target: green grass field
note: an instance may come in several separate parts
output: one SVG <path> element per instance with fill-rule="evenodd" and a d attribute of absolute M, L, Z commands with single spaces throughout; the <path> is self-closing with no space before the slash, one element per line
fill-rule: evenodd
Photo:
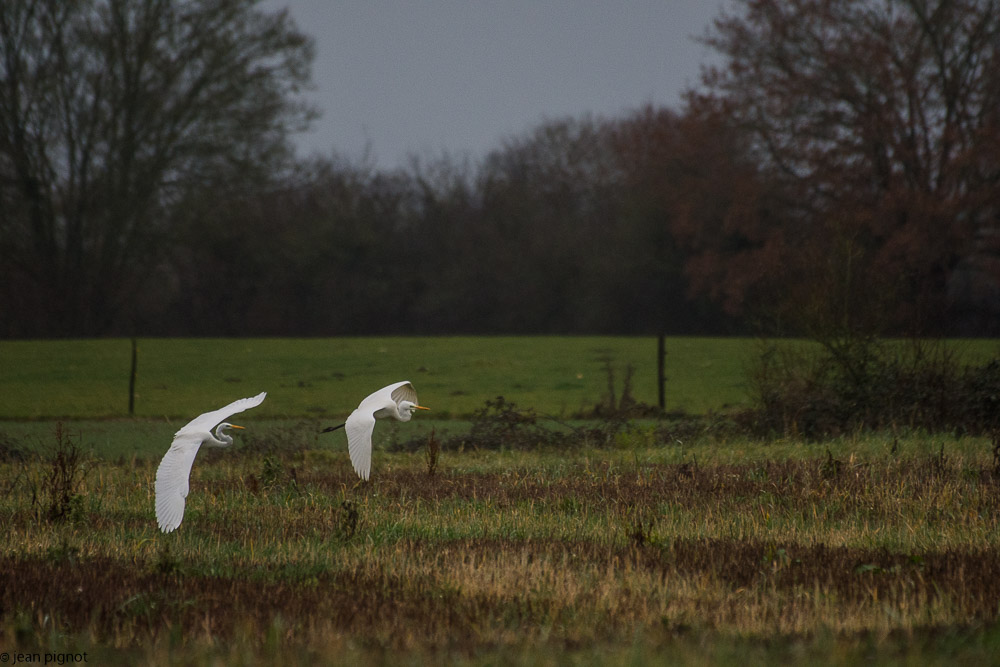
<path fill-rule="evenodd" d="M 628 366 L 634 370 L 630 388 L 637 401 L 656 405 L 656 339 L 616 337 L 422 337 L 414 338 L 248 339 L 143 339 L 139 341 L 135 406 L 136 417 L 182 419 L 238 398 L 268 390 L 268 400 L 254 412 L 254 418 L 335 418 L 347 415 L 367 393 L 392 382 L 406 378 L 414 383 L 424 404 L 430 406 L 438 418 L 465 417 L 498 395 L 543 414 L 564 417 L 589 410 L 608 394 L 608 366 L 615 373 L 615 391 L 620 394 Z M 0 420 L 109 418 L 127 416 L 131 351 L 128 339 L 70 341 L 0 341 Z M 761 343 L 753 338 L 667 338 L 666 377 L 666 410 L 701 414 L 747 403 L 745 369 L 760 352 Z M 997 355 L 996 341 L 952 341 L 951 345 L 965 358 L 976 362 Z"/>
<path fill-rule="evenodd" d="M 572 439 L 559 446 L 482 449 L 474 443 L 441 451 L 432 475 L 425 450 L 394 452 L 391 444 L 469 428 L 463 417 L 499 393 L 527 408 L 566 418 L 589 408 L 607 392 L 606 358 L 619 376 L 632 364 L 634 397 L 655 404 L 655 340 L 611 338 L 392 339 L 140 341 L 137 418 L 126 419 L 129 341 L 0 342 L 0 649 L 11 661 L 59 653 L 88 654 L 88 663 L 573 665 L 692 664 L 995 664 L 1000 646 L 1000 476 L 989 439 L 911 432 L 859 433 L 820 443 L 787 438 L 762 442 L 724 431 L 677 431 L 670 421 L 636 421 L 605 439 Z M 202 411 L 266 388 L 269 400 L 239 421 L 249 427 L 229 450 L 203 450 L 194 464 L 185 522 L 169 536 L 158 533 L 153 514 L 154 469 L 178 426 Z M 744 400 L 741 371 L 757 345 L 751 340 L 669 339 L 667 404 L 693 412 L 723 410 Z M 346 415 L 366 392 L 397 379 L 411 379 L 436 418 L 377 425 L 372 481 L 360 484 L 350 467 L 342 432 L 319 436 L 317 426 Z M 961 343 L 972 357 L 995 353 L 994 342 Z"/>
<path fill-rule="evenodd" d="M 616 390 L 620 393 L 627 366 L 633 367 L 632 392 L 637 400 L 656 405 L 656 340 L 651 338 L 550 337 L 449 337 L 441 338 L 235 339 L 142 339 L 138 345 L 135 415 L 142 417 L 185 417 L 241 397 L 268 390 L 268 399 L 255 413 L 255 417 L 335 417 L 347 415 L 366 394 L 393 381 L 407 379 L 413 381 L 423 402 L 444 418 L 467 415 L 498 395 L 545 414 L 565 416 L 592 408 L 608 391 L 608 363 L 616 374 Z M 127 416 L 131 350 L 127 339 L 79 341 L 0 341 L 0 419 L 102 418 Z M 701 413 L 745 401 L 741 370 L 754 350 L 754 340 L 678 338 L 667 341 L 667 409 Z"/>

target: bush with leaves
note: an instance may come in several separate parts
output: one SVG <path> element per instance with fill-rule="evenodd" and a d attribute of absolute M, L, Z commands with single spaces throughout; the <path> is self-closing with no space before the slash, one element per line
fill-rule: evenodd
<path fill-rule="evenodd" d="M 955 353 L 942 343 L 912 342 L 907 344 L 866 339 L 838 346 L 823 346 L 820 351 L 767 346 L 750 373 L 751 394 L 756 406 L 741 416 L 741 422 L 757 435 L 799 435 L 809 438 L 826 437 L 860 429 L 907 428 L 977 434 L 990 433 L 1000 425 L 1000 361 L 995 359 L 981 366 L 963 365 Z"/>

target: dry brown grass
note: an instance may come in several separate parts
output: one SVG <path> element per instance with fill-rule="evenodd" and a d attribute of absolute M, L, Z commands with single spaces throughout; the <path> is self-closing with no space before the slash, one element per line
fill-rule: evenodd
<path fill-rule="evenodd" d="M 730 462 L 641 463 L 653 457 L 555 453 L 534 466 L 510 467 L 504 454 L 478 455 L 469 468 L 453 455 L 431 476 L 423 453 L 390 457 L 370 484 L 358 484 L 340 458 L 295 455 L 268 464 L 250 457 L 197 467 L 185 522 L 176 535 L 158 535 L 151 514 L 151 467 L 99 463 L 87 475 L 75 515 L 63 521 L 41 521 L 17 482 L 9 482 L 0 509 L 6 540 L 0 550 L 0 640 L 8 647 L 95 645 L 146 657 L 197 659 L 296 656 L 307 663 L 329 655 L 372 662 L 406 654 L 488 663 L 500 656 L 543 662 L 565 652 L 597 651 L 611 662 L 624 661 L 640 646 L 644 656 L 703 658 L 698 646 L 772 646 L 778 659 L 794 644 L 847 659 L 872 651 L 897 655 L 903 647 L 961 635 L 973 658 L 996 638 L 1000 591 L 1000 486 L 985 448 L 981 455 L 835 456 Z M 16 480 L 19 466 L 40 464 L 11 462 L 1 471 Z"/>

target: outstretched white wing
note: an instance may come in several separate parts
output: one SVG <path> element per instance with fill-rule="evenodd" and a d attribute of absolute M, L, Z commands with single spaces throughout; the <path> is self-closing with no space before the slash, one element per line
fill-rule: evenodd
<path fill-rule="evenodd" d="M 357 474 L 364 480 L 369 480 L 371 462 L 372 446 L 372 436 L 376 420 L 373 412 L 365 411 L 360 407 L 351 413 L 345 423 L 345 430 L 348 438 L 349 452 L 352 464 Z"/>
<path fill-rule="evenodd" d="M 158 526 L 164 532 L 170 532 L 179 527 L 183 518 L 186 498 L 188 494 L 190 473 L 199 448 L 213 427 L 230 416 L 257 406 L 264 400 L 267 392 L 263 392 L 254 397 L 240 399 L 218 410 L 202 414 L 177 431 L 170 447 L 164 456 L 157 470 L 155 485 L 155 507 Z"/>
<path fill-rule="evenodd" d="M 363 399 L 359 404 L 358 409 L 367 412 L 370 407 L 373 411 L 387 407 L 387 404 L 391 401 L 398 403 L 401 400 L 410 400 L 416 403 L 416 393 L 409 381 L 402 381 L 384 387 L 372 393 Z"/>
<path fill-rule="evenodd" d="M 179 527 L 183 517 L 186 499 L 189 489 L 189 479 L 192 466 L 203 440 L 200 433 L 179 433 L 175 437 L 171 446 L 163 458 L 157 470 L 155 485 L 155 497 L 156 515 L 159 528 L 164 532 L 170 532 Z"/>
<path fill-rule="evenodd" d="M 266 398 L 266 392 L 262 392 L 254 397 L 239 399 L 220 409 L 202 414 L 194 419 L 177 431 L 176 435 L 198 432 L 208 432 L 216 425 L 231 416 L 257 406 Z"/>
<path fill-rule="evenodd" d="M 415 389 L 409 381 L 404 381 L 389 386 L 385 388 L 389 393 L 392 399 L 397 405 L 404 400 L 409 401 L 415 404 L 419 404 Z"/>

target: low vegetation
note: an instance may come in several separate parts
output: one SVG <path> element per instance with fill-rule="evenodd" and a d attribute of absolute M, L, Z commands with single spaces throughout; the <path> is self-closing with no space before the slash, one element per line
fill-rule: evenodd
<path fill-rule="evenodd" d="M 963 358 L 954 347 L 939 341 L 891 341 L 855 336 L 830 340 L 814 346 L 768 345 L 751 365 L 749 376 L 753 406 L 741 414 L 741 420 L 756 434 L 766 436 L 781 434 L 816 439 L 858 430 L 917 429 L 958 433 L 991 434 L 1000 429 L 1000 356 L 978 360 Z"/>
<path fill-rule="evenodd" d="M 423 451 L 376 452 L 372 483 L 358 483 L 342 447 L 316 449 L 309 430 L 292 425 L 266 426 L 235 451 L 203 451 L 193 475 L 188 511 L 180 530 L 167 536 L 157 532 L 152 514 L 152 483 L 157 457 L 91 461 L 74 490 L 73 510 L 62 516 L 40 511 L 31 497 L 32 482 L 63 465 L 53 453 L 7 459 L 1 466 L 0 514 L 6 535 L 0 551 L 0 603 L 5 651 L 65 650 L 121 659 L 374 663 L 432 659 L 474 664 L 506 661 L 543 664 L 570 656 L 614 664 L 651 660 L 729 663 L 748 655 L 767 662 L 948 659 L 988 660 L 1000 643 L 1000 482 L 988 439 L 866 435 L 813 445 L 791 440 L 765 444 L 708 435 L 685 441 L 662 439 L 665 432 L 653 423 L 619 429 L 607 442 L 565 442 L 528 449 L 444 448 L 432 431 Z"/>
<path fill-rule="evenodd" d="M 939 383 L 848 384 L 829 347 L 786 342 L 750 376 L 753 391 L 773 390 L 783 397 L 767 405 L 758 393 L 737 409 L 651 416 L 647 386 L 628 356 L 609 360 L 606 347 L 580 340 L 588 370 L 602 377 L 595 394 L 575 393 L 578 410 L 557 410 L 530 400 L 541 376 L 527 361 L 505 383 L 524 393 L 487 397 L 462 420 L 423 419 L 378 425 L 371 483 L 357 481 L 341 433 L 318 435 L 331 416 L 252 414 L 235 447 L 200 452 L 183 525 L 171 535 L 158 533 L 153 516 L 153 477 L 178 418 L 0 422 L 0 647 L 9 654 L 87 652 L 91 660 L 190 663 L 392 664 L 431 661 L 455 664 L 814 663 L 983 663 L 995 659 L 1000 641 L 1000 434 L 970 416 L 987 413 L 993 378 L 989 360 L 956 365 L 953 358 L 928 355 L 906 366 Z M 964 423 L 898 417 L 929 414 L 949 393 L 969 404 Z M 301 359 L 273 394 L 280 411 L 301 389 L 294 378 L 310 365 Z M 421 383 L 447 407 L 448 372 L 428 370 Z M 859 378 L 882 378 L 892 345 L 869 357 Z M 553 339 L 521 352 L 539 364 Z M 283 355 L 278 343 L 265 346 L 265 368 Z M 895 385 L 895 394 L 832 392 L 847 385 L 854 392 Z M 189 380 L 162 370 L 167 384 L 193 388 Z M 471 342 L 451 343 L 470 365 Z M 213 344 L 192 342 L 192 360 Z M 906 403 L 901 397 L 918 395 L 943 399 Z M 181 390 L 182 400 L 194 402 L 196 390 Z"/>

